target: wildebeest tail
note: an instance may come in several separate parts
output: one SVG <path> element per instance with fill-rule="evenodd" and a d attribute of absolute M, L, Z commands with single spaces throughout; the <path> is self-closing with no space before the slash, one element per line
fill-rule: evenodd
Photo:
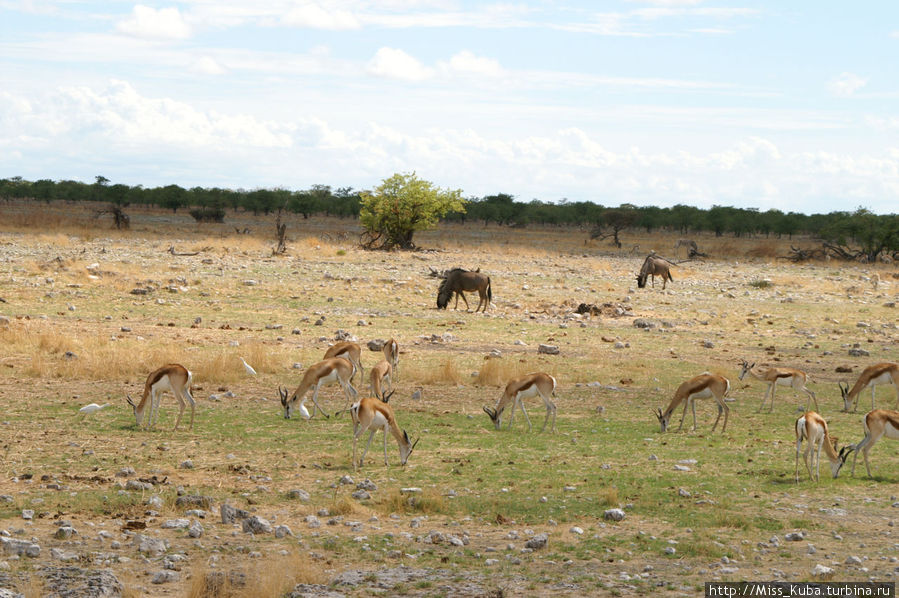
<path fill-rule="evenodd" d="M 488 301 L 492 303 L 492 290 L 490 278 L 488 275 L 487 280 L 488 284 L 487 285 L 487 295 Z"/>

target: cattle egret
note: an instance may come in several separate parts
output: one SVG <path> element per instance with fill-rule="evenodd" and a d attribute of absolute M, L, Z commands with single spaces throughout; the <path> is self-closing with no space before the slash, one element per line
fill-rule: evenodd
<path fill-rule="evenodd" d="M 108 404 L 99 405 L 95 403 L 91 403 L 80 408 L 79 411 L 83 416 L 89 415 L 101 410 L 102 409 L 109 406 Z"/>
<path fill-rule="evenodd" d="M 257 374 L 256 370 L 248 364 L 247 363 L 244 359 L 245 358 L 240 357 L 240 359 L 243 364 L 245 371 L 250 375 L 256 376 Z"/>

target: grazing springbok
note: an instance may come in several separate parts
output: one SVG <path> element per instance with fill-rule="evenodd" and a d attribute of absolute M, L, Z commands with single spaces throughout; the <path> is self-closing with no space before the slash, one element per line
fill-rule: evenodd
<path fill-rule="evenodd" d="M 664 290 L 668 281 L 673 281 L 670 271 L 670 265 L 672 264 L 663 258 L 651 254 L 645 259 L 637 278 L 638 288 L 645 288 L 645 284 L 648 276 L 652 276 L 652 285 L 654 288 L 654 279 L 657 274 L 662 277 Z"/>
<path fill-rule="evenodd" d="M 175 364 L 168 364 L 150 373 L 146 380 L 143 394 L 139 403 L 135 404 L 129 394 L 125 400 L 132 407 L 136 420 L 137 427 L 141 427 L 144 422 L 144 415 L 149 401 L 149 413 L 144 427 L 149 428 L 155 425 L 163 392 L 171 392 L 179 401 L 180 410 L 173 430 L 177 430 L 185 408 L 185 403 L 189 404 L 191 409 L 190 427 L 192 431 L 195 411 L 195 401 L 189 392 L 192 379 L 192 373 L 181 365 Z"/>
<path fill-rule="evenodd" d="M 890 439 L 899 439 L 899 412 L 888 410 L 872 410 L 865 415 L 864 424 L 865 438 L 854 446 L 848 446 L 841 450 L 841 456 L 851 450 L 855 451 L 851 472 L 853 477 L 858 451 L 862 451 L 868 477 L 872 477 L 870 470 L 868 458 L 868 452 L 881 437 L 885 436 Z"/>
<path fill-rule="evenodd" d="M 816 412 L 810 411 L 805 413 L 796 420 L 794 428 L 796 436 L 796 453 L 795 482 L 799 483 L 799 457 L 803 440 L 807 440 L 806 449 L 802 454 L 805 465 L 811 479 L 818 483 L 819 479 L 820 452 L 823 448 L 830 462 L 832 477 L 837 478 L 849 452 L 843 450 L 839 455 L 835 449 L 837 438 L 829 435 L 827 424 L 823 417 Z M 809 453 L 813 451 L 812 458 L 815 466 L 813 474 L 809 459 Z"/>
<path fill-rule="evenodd" d="M 384 435 L 384 456 L 385 466 L 389 465 L 387 454 L 387 438 L 388 430 L 396 438 L 399 448 L 401 465 L 405 466 L 410 455 L 417 444 L 419 439 L 412 442 L 405 430 L 401 430 L 396 421 L 392 407 L 386 402 L 373 397 L 365 397 L 353 405 L 350 410 L 353 423 L 353 464 L 354 470 L 362 466 L 366 455 L 376 431 L 382 430 Z M 357 440 L 366 430 L 370 430 L 369 438 L 361 458 L 356 462 L 357 446 Z M 394 393 L 389 393 L 387 399 Z"/>
<path fill-rule="evenodd" d="M 660 409 L 657 410 L 656 415 L 661 425 L 661 431 L 665 432 L 668 427 L 671 415 L 680 404 L 684 402 L 684 408 L 678 432 L 681 431 L 688 407 L 692 407 L 693 419 L 693 432 L 696 428 L 695 398 L 714 398 L 718 406 L 718 416 L 710 432 L 714 432 L 721 417 L 723 411 L 724 415 L 724 422 L 721 433 L 725 432 L 729 414 L 729 409 L 724 400 L 730 389 L 730 383 L 728 379 L 722 376 L 711 374 L 706 372 L 681 383 L 677 389 L 673 398 L 664 412 Z"/>
<path fill-rule="evenodd" d="M 361 363 L 361 348 L 358 343 L 347 341 L 342 341 L 335 344 L 328 348 L 323 359 L 327 359 L 336 357 L 340 357 L 346 359 L 352 363 L 358 371 L 364 381 L 364 370 Z M 355 375 L 355 369 L 350 381 Z"/>
<path fill-rule="evenodd" d="M 890 362 L 885 362 L 866 367 L 850 390 L 847 384 L 838 383 L 844 402 L 844 411 L 848 412 L 851 405 L 852 411 L 856 411 L 860 394 L 866 388 L 870 386 L 872 399 L 872 412 L 875 407 L 875 389 L 877 385 L 893 385 L 897 393 L 897 406 L 899 406 L 899 364 Z"/>
<path fill-rule="evenodd" d="M 780 368 L 772 367 L 760 373 L 753 371 L 756 363 L 749 364 L 745 359 L 740 362 L 741 368 L 739 380 L 743 380 L 747 373 L 754 378 L 768 384 L 761 404 L 758 410 L 760 412 L 768 398 L 769 392 L 771 397 L 771 404 L 769 412 L 773 412 L 775 390 L 777 385 L 789 386 L 798 391 L 804 391 L 807 395 L 806 412 L 809 408 L 809 398 L 815 401 L 815 409 L 819 409 L 815 393 L 805 386 L 807 379 L 807 374 L 803 371 L 791 368 Z"/>
<path fill-rule="evenodd" d="M 398 375 L 398 361 L 399 353 L 397 341 L 392 338 L 383 345 L 382 351 L 386 360 L 391 365 L 393 377 Z"/>
<path fill-rule="evenodd" d="M 555 378 L 548 374 L 540 372 L 526 375 L 512 380 L 507 383 L 502 396 L 498 401 L 494 409 L 483 407 L 484 412 L 488 414 L 493 423 L 496 430 L 501 429 L 501 419 L 504 409 L 511 403 L 511 407 L 508 428 L 511 429 L 516 405 L 519 406 L 527 421 L 529 431 L 533 428 L 522 399 L 539 396 L 543 399 L 546 409 L 546 417 L 540 432 L 544 431 L 551 414 L 552 420 L 551 432 L 555 433 L 556 406 L 550 397 L 554 397 L 557 384 Z"/>
<path fill-rule="evenodd" d="M 383 401 L 387 402 L 382 385 L 385 381 L 392 391 L 393 387 L 391 378 L 392 368 L 391 364 L 386 360 L 382 360 L 371 369 L 370 374 L 370 385 L 372 394 Z"/>
<path fill-rule="evenodd" d="M 492 291 L 490 278 L 479 272 L 468 271 L 460 268 L 455 268 L 447 272 L 439 287 L 437 301 L 437 309 L 446 309 L 451 298 L 454 293 L 456 297 L 454 309 L 458 309 L 458 302 L 460 295 L 466 304 L 466 309 L 471 310 L 463 291 L 477 291 L 479 295 L 479 304 L 475 311 L 479 311 L 483 305 L 484 312 L 492 300 Z"/>
<path fill-rule="evenodd" d="M 698 247 L 695 241 L 690 239 L 678 239 L 674 245 L 674 249 L 677 255 L 679 255 L 679 248 L 683 246 L 683 247 L 687 247 L 689 256 L 692 253 L 698 253 Z"/>
<path fill-rule="evenodd" d="M 306 371 L 301 382 L 293 394 L 288 397 L 287 389 L 278 388 L 285 419 L 290 419 L 299 402 L 298 410 L 304 419 L 309 419 L 315 415 L 316 409 L 324 414 L 326 418 L 331 417 L 317 404 L 317 394 L 321 386 L 337 383 L 341 386 L 346 397 L 346 403 L 344 409 L 336 413 L 336 415 L 346 410 L 351 400 L 356 398 L 358 393 L 350 383 L 351 378 L 356 368 L 351 362 L 344 358 L 334 357 L 322 361 L 312 365 Z M 314 387 L 312 399 L 314 405 L 312 414 L 310 416 L 304 404 L 306 400 L 305 396 L 309 389 Z"/>

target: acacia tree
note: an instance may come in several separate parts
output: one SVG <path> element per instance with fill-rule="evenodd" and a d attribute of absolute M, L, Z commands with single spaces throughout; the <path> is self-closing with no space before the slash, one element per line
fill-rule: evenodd
<path fill-rule="evenodd" d="M 410 174 L 396 174 L 382 181 L 381 185 L 372 192 L 364 192 L 360 193 L 361 201 L 360 220 L 370 239 L 366 244 L 369 248 L 391 249 L 395 248 L 406 249 L 414 249 L 413 236 L 416 231 L 429 229 L 435 226 L 439 219 L 451 212 L 464 212 L 466 202 L 462 197 L 462 190 L 446 190 L 435 187 L 431 182 L 419 179 L 414 172 Z"/>

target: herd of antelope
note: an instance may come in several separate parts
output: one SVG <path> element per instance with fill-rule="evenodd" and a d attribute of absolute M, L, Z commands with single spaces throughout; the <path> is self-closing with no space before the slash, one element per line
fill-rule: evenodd
<path fill-rule="evenodd" d="M 389 400 L 393 393 L 393 378 L 397 375 L 399 352 L 398 343 L 391 338 L 383 347 L 384 359 L 371 368 L 369 377 L 372 396 L 360 399 L 352 381 L 357 373 L 364 377 L 360 345 L 354 342 L 338 342 L 327 350 L 322 360 L 309 367 L 294 392 L 278 387 L 284 418 L 289 419 L 297 411 L 303 419 L 311 419 L 318 412 L 330 417 L 317 400 L 321 386 L 337 384 L 343 391 L 346 400 L 343 408 L 336 415 L 349 411 L 353 422 L 353 469 L 362 465 L 376 431 L 381 430 L 384 436 L 384 461 L 387 466 L 387 433 L 391 433 L 398 443 L 401 464 L 405 465 L 416 444 L 398 424 Z M 740 381 L 747 375 L 767 384 L 759 411 L 770 401 L 769 413 L 774 411 L 776 387 L 785 386 L 806 394 L 806 411 L 795 421 L 796 451 L 795 479 L 799 482 L 799 456 L 801 452 L 810 478 L 819 481 L 820 454 L 823 448 L 831 464 L 832 476 L 836 477 L 849 455 L 853 453 L 852 476 L 859 450 L 863 453 L 867 474 L 871 476 L 867 453 L 881 437 L 899 439 L 899 411 L 875 409 L 875 388 L 879 385 L 894 385 L 899 409 L 899 364 L 888 362 L 872 365 L 863 370 L 853 387 L 839 383 L 845 411 L 856 411 L 861 393 L 867 388 L 871 389 L 872 408 L 864 417 L 864 438 L 855 445 L 848 445 L 837 451 L 825 420 L 818 412 L 819 406 L 815 393 L 807 387 L 808 375 L 802 370 L 778 367 L 757 371 L 754 364 L 741 360 Z M 180 408 L 175 425 L 177 430 L 187 404 L 191 409 L 190 426 L 193 430 L 195 402 L 190 393 L 191 372 L 176 363 L 158 368 L 147 377 L 142 398 L 137 404 L 128 396 L 138 427 L 153 427 L 157 419 L 161 393 L 170 392 L 177 398 Z M 535 372 L 509 381 L 495 407 L 482 407 L 497 430 L 501 428 L 504 411 L 509 407 L 508 428 L 511 429 L 516 407 L 522 411 L 530 431 L 532 426 L 523 400 L 540 396 L 547 411 L 541 433 L 552 419 L 551 432 L 555 432 L 557 408 L 553 400 L 557 384 L 555 377 L 543 372 Z M 723 413 L 722 433 L 726 430 L 730 411 L 725 400 L 731 388 L 730 381 L 723 376 L 705 372 L 680 384 L 666 409 L 655 412 L 663 433 L 667 431 L 672 414 L 682 404 L 684 409 L 677 431 L 682 431 L 688 408 L 692 410 L 694 432 L 696 428 L 695 399 L 713 398 L 719 412 L 711 430 L 715 431 Z M 453 294 L 465 300 L 464 291 L 478 291 L 480 296 L 478 308 L 486 310 L 492 299 L 490 279 L 479 271 L 468 271 L 458 268 L 441 273 L 432 270 L 432 275 L 443 278 L 438 293 L 438 308 L 446 308 Z M 671 279 L 668 261 L 651 253 L 645 260 L 637 278 L 639 287 L 644 288 L 648 277 L 662 276 L 663 286 Z M 357 441 L 365 431 L 371 432 L 362 456 L 357 462 Z M 305 405 L 310 388 L 313 409 L 311 415 Z M 695 251 L 695 242 L 680 240 L 677 245 L 692 246 Z M 809 411 L 810 401 L 814 401 L 815 411 Z M 256 373 L 244 361 L 248 372 Z"/>
<path fill-rule="evenodd" d="M 838 453 L 835 446 L 835 438 L 831 438 L 826 421 L 817 411 L 809 411 L 809 400 L 814 401 L 815 409 L 819 409 L 816 394 L 805 386 L 809 377 L 801 370 L 790 368 L 772 368 L 757 372 L 754 364 L 742 360 L 741 364 L 740 381 L 747 375 L 766 383 L 767 387 L 759 411 L 763 409 L 770 395 L 769 412 L 773 412 L 776 386 L 788 386 L 806 393 L 806 411 L 795 421 L 796 453 L 795 480 L 799 482 L 799 456 L 801 452 L 810 478 L 819 481 L 820 454 L 822 447 L 831 464 L 831 474 L 835 479 L 850 454 L 854 454 L 851 472 L 853 476 L 858 452 L 863 453 L 867 474 L 871 477 L 868 454 L 873 445 L 883 436 L 899 440 L 899 411 L 875 409 L 875 390 L 877 385 L 893 385 L 897 393 L 897 408 L 899 408 L 899 364 L 890 362 L 879 363 L 865 368 L 851 389 L 847 385 L 839 384 L 845 412 L 856 412 L 861 392 L 871 388 L 871 410 L 864 417 L 864 438 L 856 444 L 844 446 Z M 704 373 L 681 383 L 665 411 L 658 409 L 656 413 L 663 433 L 667 430 L 671 414 L 683 403 L 683 412 L 678 431 L 682 429 L 688 407 L 692 408 L 694 432 L 696 427 L 695 399 L 712 398 L 717 402 L 718 414 L 711 431 L 714 432 L 723 413 L 722 433 L 726 428 L 729 411 L 725 399 L 730 389 L 729 379 L 719 375 Z M 807 446 L 802 452 L 803 441 Z"/>

